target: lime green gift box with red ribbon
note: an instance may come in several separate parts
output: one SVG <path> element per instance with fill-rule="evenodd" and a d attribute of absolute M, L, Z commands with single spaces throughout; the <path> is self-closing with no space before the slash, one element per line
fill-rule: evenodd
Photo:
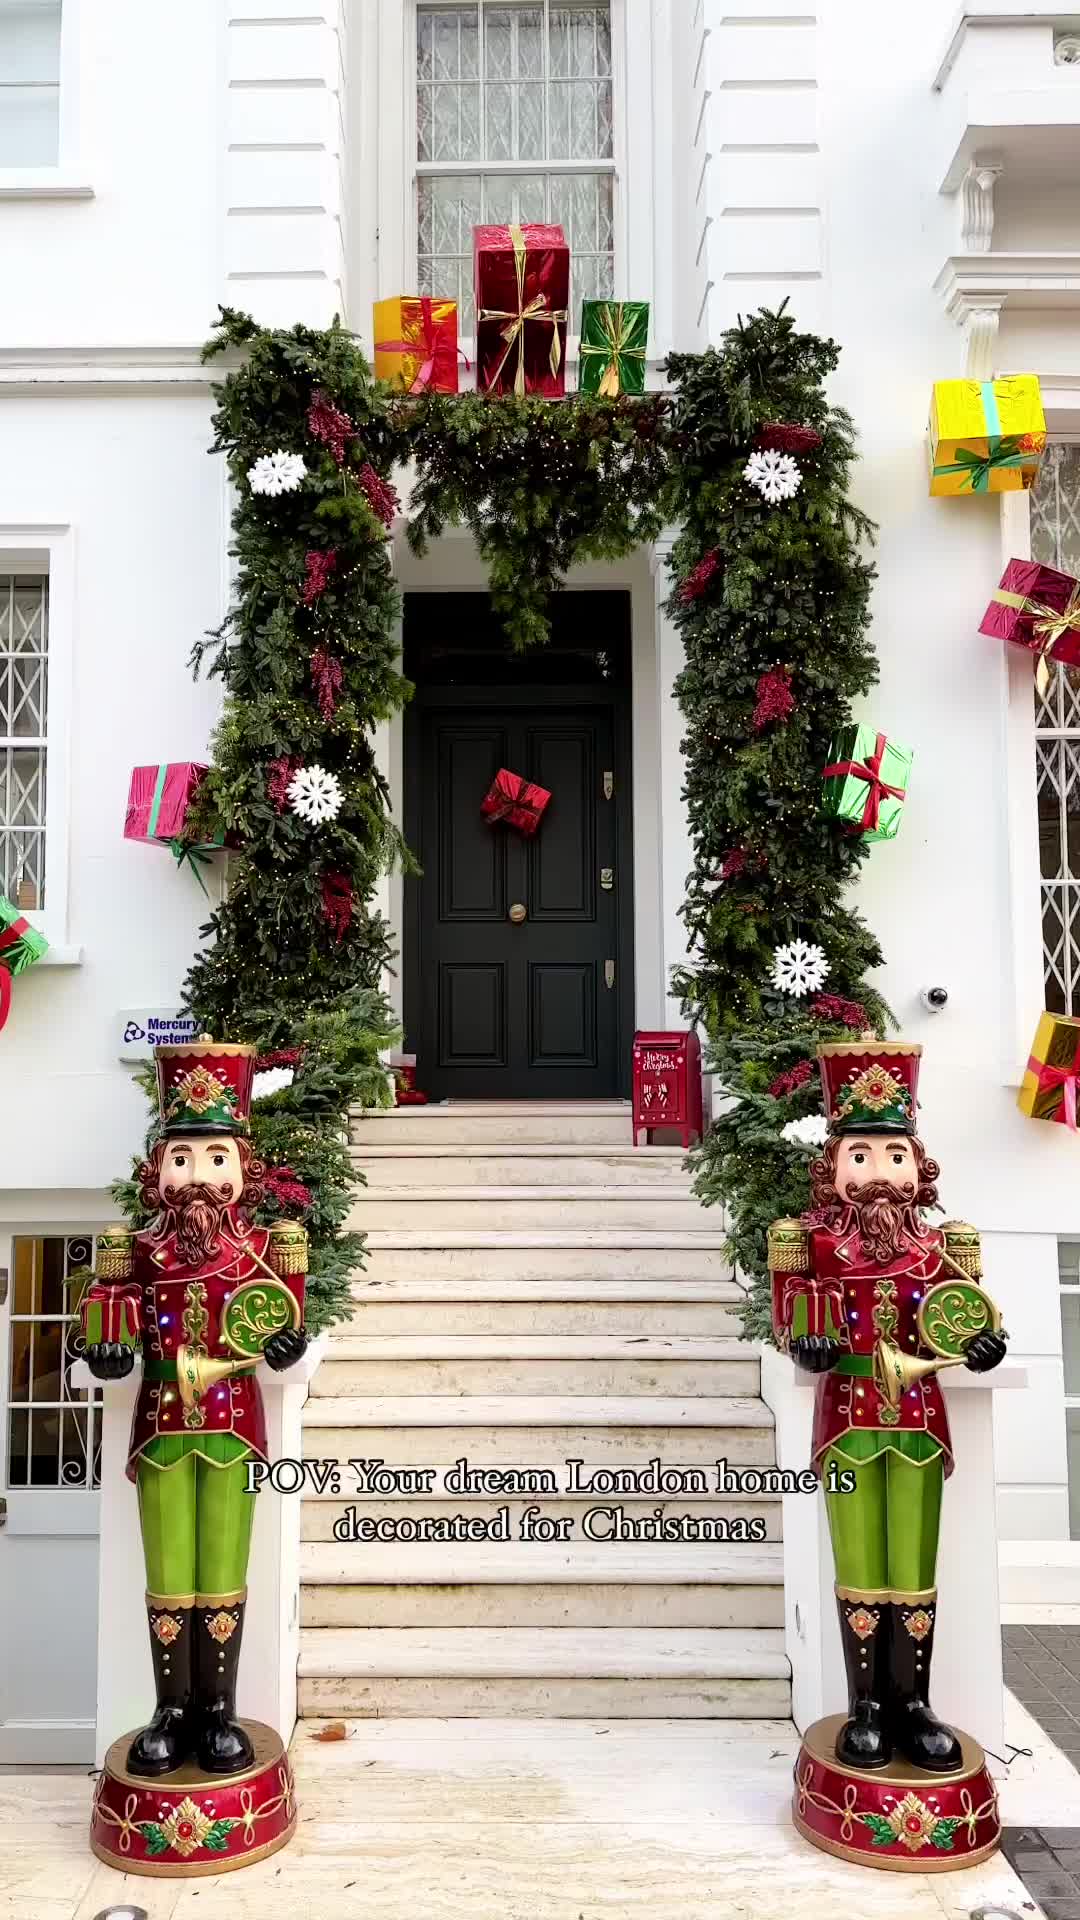
<path fill-rule="evenodd" d="M 48 941 L 28 921 L 18 908 L 0 895 L 0 1030 L 5 1025 L 10 1011 L 12 979 L 44 957 L 48 950 Z"/>
<path fill-rule="evenodd" d="M 954 380 L 935 382 L 932 391 L 929 428 L 930 495 L 946 496 L 1026 490 L 1033 484 L 1046 443 L 1046 425 L 1037 375 L 1017 375 L 992 381 Z"/>
<path fill-rule="evenodd" d="M 823 811 L 868 842 L 894 839 L 900 825 L 914 754 L 868 724 L 851 725 L 841 730 L 823 772 Z"/>

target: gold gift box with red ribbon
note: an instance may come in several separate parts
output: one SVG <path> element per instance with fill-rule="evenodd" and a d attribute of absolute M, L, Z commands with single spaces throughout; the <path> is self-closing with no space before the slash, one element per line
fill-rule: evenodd
<path fill-rule="evenodd" d="M 1040 1018 L 1017 1099 L 1020 1110 L 1029 1117 L 1064 1125 L 1077 1132 L 1078 1110 L 1077 1092 L 1080 1085 L 1080 1019 L 1045 1011 Z"/>
<path fill-rule="evenodd" d="M 415 395 L 430 392 L 458 393 L 458 321 L 456 300 L 401 295 L 374 302 L 374 368 L 376 377 Z"/>

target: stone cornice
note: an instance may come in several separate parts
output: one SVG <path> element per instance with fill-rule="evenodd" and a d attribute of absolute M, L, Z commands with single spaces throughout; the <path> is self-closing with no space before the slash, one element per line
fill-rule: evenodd
<path fill-rule="evenodd" d="M 152 389 L 188 393 L 205 393 L 237 360 L 226 355 L 205 367 L 201 361 L 201 345 L 152 347 L 66 347 L 46 348 L 0 347 L 0 392 L 15 393 L 50 391 L 104 391 L 117 392 Z"/>

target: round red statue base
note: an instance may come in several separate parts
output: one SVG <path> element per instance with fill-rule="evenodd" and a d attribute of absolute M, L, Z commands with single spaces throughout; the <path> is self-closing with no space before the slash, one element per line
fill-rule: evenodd
<path fill-rule="evenodd" d="M 959 1772 L 940 1776 L 922 1771 L 899 1759 L 877 1772 L 860 1771 L 842 1766 L 835 1755 L 835 1741 L 845 1716 L 834 1714 L 817 1722 L 807 1730 L 794 1770 L 793 1819 L 798 1831 L 816 1846 L 840 1858 L 876 1868 L 924 1873 L 959 1869 L 984 1861 L 999 1845 L 1000 1827 L 996 1792 L 979 1744 L 960 1732 L 964 1762 Z"/>
<path fill-rule="evenodd" d="M 126 1735 L 110 1747 L 96 1790 L 91 1823 L 91 1848 L 98 1858 L 125 1873 L 177 1877 L 220 1873 L 247 1866 L 274 1853 L 288 1842 L 296 1826 L 295 1792 L 289 1760 L 278 1734 L 260 1722 L 243 1722 L 255 1748 L 254 1765 L 231 1777 L 206 1774 L 192 1762 L 152 1780 L 129 1773 L 124 1765 L 133 1734 Z"/>

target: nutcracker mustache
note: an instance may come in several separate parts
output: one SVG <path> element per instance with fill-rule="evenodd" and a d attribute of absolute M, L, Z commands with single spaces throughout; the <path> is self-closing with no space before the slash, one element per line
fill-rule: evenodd
<path fill-rule="evenodd" d="M 845 1192 L 857 1215 L 860 1237 L 867 1252 L 880 1264 L 887 1264 L 900 1252 L 905 1232 L 917 1232 L 921 1229 L 915 1209 L 916 1189 L 914 1182 L 897 1184 L 887 1181 L 874 1181 L 863 1185 L 849 1184 Z"/>
<path fill-rule="evenodd" d="M 185 1187 L 164 1186 L 161 1191 L 166 1217 L 167 1228 L 175 1233 L 178 1251 L 187 1265 L 199 1266 L 208 1258 L 218 1239 L 223 1215 L 233 1199 L 234 1189 L 232 1182 L 219 1184 L 194 1182 Z"/>

